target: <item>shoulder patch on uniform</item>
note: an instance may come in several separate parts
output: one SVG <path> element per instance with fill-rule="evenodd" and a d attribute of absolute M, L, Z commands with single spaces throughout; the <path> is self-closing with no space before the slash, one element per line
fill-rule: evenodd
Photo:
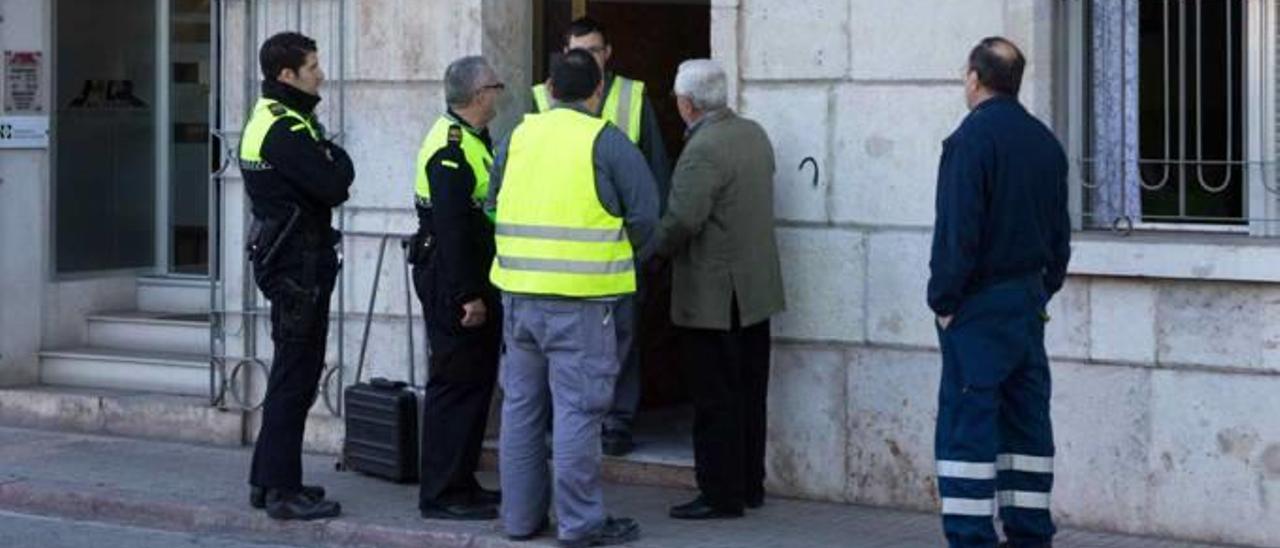
<path fill-rule="evenodd" d="M 454 124 L 449 127 L 447 139 L 450 144 L 460 144 L 462 140 L 462 130 L 461 126 L 457 124 Z"/>
<path fill-rule="evenodd" d="M 268 107 L 269 112 L 276 116 L 284 116 L 287 112 L 287 108 L 279 103 L 271 103 Z"/>

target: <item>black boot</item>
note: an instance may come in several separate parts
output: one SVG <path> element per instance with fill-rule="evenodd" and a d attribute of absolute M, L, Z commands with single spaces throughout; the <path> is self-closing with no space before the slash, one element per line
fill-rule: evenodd
<path fill-rule="evenodd" d="M 262 509 L 266 508 L 266 488 L 255 485 L 251 486 L 250 503 L 253 508 Z M 306 496 L 315 499 L 324 499 L 326 495 L 325 489 L 321 486 L 311 486 L 303 485 L 301 493 Z"/>
<path fill-rule="evenodd" d="M 497 490 L 490 490 L 478 486 L 471 490 L 470 495 L 471 501 L 478 504 L 485 504 L 497 506 L 501 503 L 502 497 L 501 492 Z"/>
<path fill-rule="evenodd" d="M 266 511 L 269 517 L 280 520 L 312 520 L 336 517 L 341 513 L 341 505 L 334 501 L 312 498 L 301 492 L 286 494 L 274 489 L 269 489 L 266 494 Z"/>
<path fill-rule="evenodd" d="M 578 539 L 564 540 L 559 541 L 561 546 L 572 548 L 603 546 L 622 544 L 637 540 L 640 536 L 638 524 L 632 518 L 616 518 L 608 517 L 603 525 L 596 530 Z"/>
<path fill-rule="evenodd" d="M 695 520 L 741 518 L 744 514 L 742 507 L 732 508 L 714 505 L 702 495 L 690 502 L 672 507 L 669 512 L 669 516 L 674 519 Z"/>
<path fill-rule="evenodd" d="M 453 520 L 462 521 L 480 521 L 497 519 L 498 515 L 497 508 L 491 504 L 471 502 L 428 504 L 420 505 L 420 515 L 425 519 Z"/>

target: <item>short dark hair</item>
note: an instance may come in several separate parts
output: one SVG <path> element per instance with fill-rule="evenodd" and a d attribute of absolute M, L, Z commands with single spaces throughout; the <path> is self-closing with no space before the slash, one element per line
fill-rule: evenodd
<path fill-rule="evenodd" d="M 553 97 L 558 101 L 569 103 L 578 102 L 588 99 L 594 93 L 602 78 L 601 72 L 593 56 L 585 50 L 580 48 L 570 50 L 555 60 L 551 70 L 551 84 Z"/>
<path fill-rule="evenodd" d="M 291 69 L 296 72 L 305 64 L 308 54 L 317 51 L 317 45 L 314 40 L 302 34 L 295 32 L 282 32 L 272 36 L 264 42 L 260 49 L 259 56 L 260 65 L 264 78 L 270 81 L 274 81 L 283 69 Z"/>
<path fill-rule="evenodd" d="M 1018 95 L 1026 63 L 1025 58 L 1017 46 L 1003 37 L 994 36 L 983 39 L 971 50 L 968 61 L 968 69 L 976 74 L 979 81 L 983 86 L 997 93 L 1014 97 Z"/>
<path fill-rule="evenodd" d="M 605 45 L 609 45 L 609 39 L 605 27 L 599 22 L 589 17 L 584 16 L 572 21 L 565 32 L 564 39 L 565 44 L 568 44 L 569 40 L 574 37 L 582 37 L 594 33 L 599 33 Z"/>

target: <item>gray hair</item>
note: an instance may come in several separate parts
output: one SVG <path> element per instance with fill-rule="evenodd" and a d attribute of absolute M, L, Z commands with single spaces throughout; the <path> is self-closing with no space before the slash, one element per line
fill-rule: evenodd
<path fill-rule="evenodd" d="M 688 98 L 697 110 L 703 112 L 710 112 L 727 107 L 727 80 L 724 70 L 718 62 L 710 59 L 691 59 L 683 62 L 679 65 L 673 88 L 676 95 Z"/>
<path fill-rule="evenodd" d="M 447 104 L 452 107 L 459 108 L 467 106 L 480 89 L 481 84 L 486 78 L 495 74 L 494 70 L 483 56 L 468 56 L 456 60 L 447 67 L 444 77 L 445 97 Z"/>

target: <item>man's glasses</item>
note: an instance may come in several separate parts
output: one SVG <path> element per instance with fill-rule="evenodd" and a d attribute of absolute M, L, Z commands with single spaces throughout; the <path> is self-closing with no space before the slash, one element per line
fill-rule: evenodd
<path fill-rule="evenodd" d="M 505 89 L 505 84 L 501 82 L 496 82 L 498 83 L 489 84 L 481 87 L 480 89 L 485 90 L 496 90 L 501 91 Z"/>

